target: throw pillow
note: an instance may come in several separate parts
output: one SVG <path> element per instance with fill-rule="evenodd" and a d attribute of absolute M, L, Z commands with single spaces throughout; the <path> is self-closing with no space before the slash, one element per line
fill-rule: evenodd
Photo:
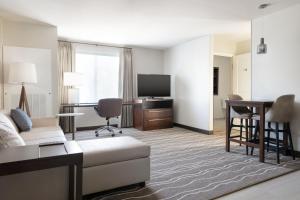
<path fill-rule="evenodd" d="M 16 109 L 12 109 L 11 112 L 11 116 L 13 120 L 17 126 L 20 130 L 21 132 L 23 131 L 27 131 L 31 130 L 32 126 L 32 122 L 30 118 L 27 114 L 27 113 L 22 110 L 18 108 Z"/>
<path fill-rule="evenodd" d="M 23 146 L 26 144 L 17 132 L 11 125 L 10 123 L 11 123 L 4 114 L 0 113 L 0 149 L 5 148 L 16 146 Z"/>

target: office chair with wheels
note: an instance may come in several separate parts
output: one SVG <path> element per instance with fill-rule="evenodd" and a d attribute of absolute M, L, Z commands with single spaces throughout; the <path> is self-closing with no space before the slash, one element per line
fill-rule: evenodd
<path fill-rule="evenodd" d="M 109 120 L 112 118 L 117 118 L 121 115 L 122 105 L 122 99 L 118 98 L 109 98 L 105 99 L 100 99 L 98 103 L 98 106 L 94 108 L 99 116 L 107 119 L 107 123 L 108 124 L 95 130 L 95 134 L 97 138 L 99 136 L 99 132 L 107 130 L 111 133 L 113 138 L 115 135 L 115 130 L 117 130 L 117 132 L 121 134 L 122 132 L 122 130 L 117 127 L 111 126 Z"/>

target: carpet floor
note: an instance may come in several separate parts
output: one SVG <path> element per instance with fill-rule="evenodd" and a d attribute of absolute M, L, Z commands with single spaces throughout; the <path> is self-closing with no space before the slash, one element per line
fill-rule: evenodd
<path fill-rule="evenodd" d="M 300 169 L 300 159 L 292 160 L 292 157 L 281 156 L 281 164 L 277 166 L 275 153 L 266 153 L 266 162 L 261 164 L 258 160 L 257 151 L 255 151 L 253 156 L 246 156 L 245 146 L 241 146 L 232 144 L 230 153 L 225 152 L 225 135 L 207 135 L 198 133 L 184 129 L 175 127 L 175 128 L 152 131 L 139 131 L 135 129 L 123 129 L 123 135 L 131 136 L 151 145 L 151 179 L 146 183 L 146 187 L 131 187 L 93 195 L 89 199 L 96 200 L 134 200 L 138 199 L 147 200 L 200 200 L 213 199 L 224 195 L 250 186 L 290 172 L 295 170 Z M 95 139 L 94 131 L 76 132 L 76 140 Z M 99 137 L 110 137 L 107 133 Z"/>

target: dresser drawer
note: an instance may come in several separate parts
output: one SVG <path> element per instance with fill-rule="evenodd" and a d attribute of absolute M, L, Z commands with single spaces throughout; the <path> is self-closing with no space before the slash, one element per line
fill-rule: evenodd
<path fill-rule="evenodd" d="M 172 114 L 172 109 L 145 109 L 144 112 L 144 119 L 151 120 L 149 119 L 166 118 L 172 118 L 173 112 Z"/>
<path fill-rule="evenodd" d="M 151 130 L 165 128 L 169 128 L 173 127 L 173 119 L 170 117 L 166 118 L 162 118 L 150 119 L 144 121 L 144 130 Z"/>

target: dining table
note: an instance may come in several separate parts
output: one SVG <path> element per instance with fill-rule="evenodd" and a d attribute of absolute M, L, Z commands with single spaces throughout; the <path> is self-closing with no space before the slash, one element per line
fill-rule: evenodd
<path fill-rule="evenodd" d="M 265 117 L 266 109 L 272 106 L 273 102 L 274 101 L 266 100 L 226 100 L 226 151 L 230 153 L 230 142 L 233 142 L 249 146 L 250 147 L 258 148 L 259 150 L 259 161 L 264 163 L 265 159 L 265 143 L 264 139 L 265 139 L 264 133 L 265 129 Z M 232 106 L 243 107 L 247 107 L 251 109 L 251 110 L 255 112 L 255 115 L 258 115 L 260 120 L 259 121 L 259 137 L 257 140 L 253 140 L 245 141 L 230 137 L 230 133 L 231 129 L 230 125 L 231 117 L 231 110 Z M 252 134 L 252 128 L 250 128 L 250 134 Z M 252 120 L 250 120 L 250 127 L 252 124 Z"/>

